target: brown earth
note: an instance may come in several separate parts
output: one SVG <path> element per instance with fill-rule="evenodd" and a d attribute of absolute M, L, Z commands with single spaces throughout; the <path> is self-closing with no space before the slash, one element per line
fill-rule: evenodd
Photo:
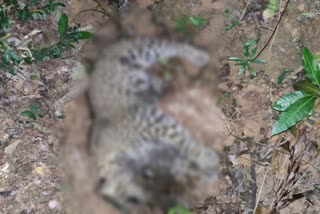
<path fill-rule="evenodd" d="M 320 23 L 320 4 L 316 1 L 291 1 L 273 38 L 259 58 L 267 60 L 267 64 L 253 66 L 257 73 L 256 78 L 247 74 L 238 77 L 238 67 L 226 60 L 228 56 L 242 57 L 242 47 L 244 43 L 261 35 L 258 52 L 265 45 L 277 23 L 278 14 L 263 21 L 263 13 L 268 1 L 241 2 L 234 0 L 166 0 L 161 1 L 145 0 L 136 0 L 137 5 L 143 8 L 152 8 L 152 13 L 158 21 L 172 29 L 176 20 L 183 15 L 194 15 L 206 18 L 210 21 L 203 29 L 187 31 L 191 36 L 173 34 L 168 35 L 177 39 L 188 40 L 207 49 L 211 55 L 211 64 L 200 73 L 186 62 L 170 62 L 167 67 L 156 66 L 155 70 L 166 69 L 173 74 L 169 92 L 159 105 L 172 114 L 192 132 L 196 137 L 216 150 L 221 156 L 220 182 L 203 194 L 203 200 L 195 203 L 196 210 L 201 213 L 319 213 L 320 207 L 319 191 L 314 190 L 320 181 L 320 167 L 318 154 L 319 138 L 319 108 L 311 118 L 298 124 L 294 130 L 271 138 L 272 126 L 277 117 L 277 112 L 270 107 L 280 96 L 292 90 L 292 84 L 302 78 L 300 46 L 308 47 L 313 53 L 318 53 L 320 48 L 318 27 Z M 63 121 L 54 117 L 52 105 L 58 96 L 69 88 L 72 77 L 81 71 L 79 56 L 84 54 L 85 47 L 88 42 L 82 42 L 76 50 L 67 52 L 63 58 L 49 61 L 32 67 L 24 65 L 21 73 L 0 88 L 0 213 L 10 214 L 19 213 L 65 213 L 67 209 L 61 191 L 69 188 L 81 196 L 73 201 L 81 201 L 73 207 L 85 213 L 91 213 L 91 207 L 81 206 L 89 201 L 105 213 L 117 213 L 106 209 L 113 209 L 90 192 L 93 185 L 83 172 L 90 170 L 82 142 L 87 134 L 77 136 L 78 130 L 87 130 L 89 125 L 86 115 L 87 110 L 79 107 L 85 105 L 81 99 L 77 100 L 66 109 L 66 125 L 69 129 L 65 138 L 65 142 L 75 142 L 72 137 L 78 136 L 77 144 L 67 143 L 64 148 L 61 142 L 63 134 Z M 78 13 L 87 9 L 99 8 L 94 1 L 72 0 L 64 2 L 68 5 L 65 10 L 73 24 L 79 22 L 84 29 L 90 30 L 109 19 L 103 15 L 93 11 Z M 134 26 L 134 33 L 152 35 L 161 33 L 158 28 L 147 24 L 149 19 L 130 17 L 126 26 Z M 19 115 L 22 111 L 29 109 L 31 104 L 37 104 L 44 117 L 33 120 Z M 234 20 L 242 19 L 242 25 L 226 32 L 225 27 L 229 22 L 224 13 L 226 9 L 230 10 Z M 55 29 L 59 14 L 55 14 L 46 22 L 37 27 L 49 28 L 44 32 Z M 67 174 L 75 174 L 73 187 L 63 185 L 63 165 L 67 170 Z M 277 83 L 278 76 L 287 68 L 290 72 L 281 84 Z M 48 37 L 43 36 L 37 39 L 44 43 L 58 35 Z M 29 80 L 30 73 L 37 74 L 40 78 L 36 80 Z M 89 180 L 88 187 L 79 189 L 74 187 L 82 186 Z M 117 38 L 115 34 L 110 33 L 110 40 Z"/>

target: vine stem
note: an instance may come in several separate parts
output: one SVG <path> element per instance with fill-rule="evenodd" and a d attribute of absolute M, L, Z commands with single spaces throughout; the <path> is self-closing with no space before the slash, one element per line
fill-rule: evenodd
<path fill-rule="evenodd" d="M 268 40 L 264 46 L 260 51 L 254 58 L 255 59 L 257 59 L 262 53 L 264 51 L 271 41 L 276 32 L 283 17 L 285 12 L 286 11 L 289 4 L 290 0 L 287 0 L 287 1 L 282 12 L 281 11 L 280 16 L 274 29 L 273 30 L 273 31 Z"/>

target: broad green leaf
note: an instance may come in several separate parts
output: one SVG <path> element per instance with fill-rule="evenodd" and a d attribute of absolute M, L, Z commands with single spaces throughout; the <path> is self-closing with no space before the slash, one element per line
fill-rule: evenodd
<path fill-rule="evenodd" d="M 68 16 L 65 14 L 63 14 L 60 18 L 58 24 L 58 31 L 61 36 L 63 36 L 66 32 L 68 28 Z"/>
<path fill-rule="evenodd" d="M 302 61 L 303 67 L 309 80 L 314 84 L 317 86 L 320 86 L 320 69 L 319 65 L 315 59 L 312 54 L 307 48 L 303 47 L 302 50 Z"/>
<path fill-rule="evenodd" d="M 28 117 L 34 120 L 36 120 L 36 116 L 34 112 L 32 111 L 27 110 L 20 113 L 22 114 L 20 115 Z"/>
<path fill-rule="evenodd" d="M 284 111 L 292 104 L 298 100 L 306 96 L 311 95 L 302 91 L 296 91 L 282 96 L 272 105 L 272 107 L 273 109 L 279 111 Z"/>
<path fill-rule="evenodd" d="M 300 121 L 304 118 L 309 114 L 311 113 L 314 107 L 315 101 L 317 98 L 313 95 L 309 94 L 299 99 L 295 102 L 290 105 L 286 110 L 282 112 L 278 120 L 274 125 L 272 131 L 272 135 L 276 135 L 287 130 L 287 129 L 291 127 Z"/>
<path fill-rule="evenodd" d="M 298 82 L 293 85 L 293 88 L 298 91 L 303 91 L 316 96 L 320 96 L 320 88 L 311 83 L 309 80 L 303 80 Z"/>
<path fill-rule="evenodd" d="M 92 37 L 94 35 L 92 33 L 85 31 L 80 31 L 79 34 L 79 39 L 88 39 Z"/>

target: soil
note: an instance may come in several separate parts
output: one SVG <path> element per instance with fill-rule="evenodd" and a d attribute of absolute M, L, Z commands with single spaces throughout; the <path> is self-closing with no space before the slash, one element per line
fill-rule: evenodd
<path fill-rule="evenodd" d="M 202 17 L 208 19 L 208 24 L 200 29 L 188 28 L 186 33 L 166 33 L 173 38 L 192 42 L 207 49 L 211 56 L 210 66 L 200 72 L 186 62 L 171 61 L 167 66 L 156 66 L 155 70 L 167 69 L 172 74 L 170 88 L 159 106 L 172 114 L 202 142 L 210 146 L 219 153 L 221 161 L 219 172 L 220 181 L 203 191 L 203 198 L 194 204 L 194 213 L 320 213 L 320 200 L 319 187 L 320 181 L 319 140 L 319 107 L 310 118 L 299 123 L 292 131 L 271 137 L 272 127 L 279 115 L 271 106 L 280 96 L 293 90 L 292 85 L 305 77 L 301 68 L 301 46 L 307 47 L 314 53 L 319 53 L 320 2 L 316 1 L 291 0 L 276 30 L 275 28 L 281 14 L 277 13 L 267 18 L 265 9 L 269 1 L 203 0 L 135 0 L 136 6 L 152 10 L 153 18 L 173 32 L 176 21 L 184 15 Z M 9 214 L 17 213 L 22 214 L 68 213 L 69 205 L 64 201 L 63 190 L 70 188 L 64 181 L 68 175 L 90 168 L 82 159 L 71 147 L 66 146 L 72 133 L 88 128 L 87 110 L 76 107 L 84 105 L 81 100 L 76 100 L 67 112 L 76 112 L 80 117 L 72 113 L 65 119 L 58 119 L 54 116 L 53 103 L 62 94 L 69 89 L 77 74 L 82 72 L 83 68 L 80 62 L 80 56 L 84 55 L 88 41 L 79 44 L 75 50 L 70 50 L 61 58 L 31 66 L 23 65 L 18 75 L 0 86 L 0 213 Z M 91 8 L 100 9 L 94 0 L 64 0 L 67 7 L 63 9 L 69 17 L 71 24 L 80 23 L 83 29 L 92 30 L 101 23 L 108 21 L 108 17 L 95 11 L 80 12 Z M 237 75 L 239 67 L 227 60 L 228 56 L 243 57 L 243 44 L 259 36 L 258 52 L 268 43 L 259 58 L 266 60 L 266 64 L 252 65 L 257 73 L 255 77 L 246 72 L 243 76 Z M 149 23 L 151 19 L 146 17 L 129 17 L 126 26 L 134 26 L 132 33 L 146 35 L 155 35 L 164 33 Z M 118 213 L 111 207 L 104 207 L 99 198 L 90 197 L 80 190 L 76 190 L 81 196 L 75 206 L 85 203 L 99 204 L 99 209 L 108 211 L 99 213 Z M 45 29 L 45 32 L 55 31 L 61 11 L 35 27 Z M 32 105 L 37 105 L 42 116 L 35 120 L 19 115 Z M 224 15 L 227 9 L 231 12 L 232 20 L 241 20 L 241 25 L 227 31 L 224 27 L 233 22 Z M 53 39 L 58 35 L 36 37 L 42 45 Z M 279 83 L 278 78 L 284 71 L 288 71 L 283 81 Z M 115 39 L 118 35 L 110 33 L 106 39 Z M 86 186 L 80 178 L 74 182 L 81 186 Z M 40 77 L 35 80 L 29 79 L 31 73 Z M 100 1 L 103 8 L 109 8 L 105 1 Z M 281 12 L 288 1 L 282 1 Z M 64 134 L 65 127 L 69 127 L 68 134 Z M 86 137 L 77 136 L 79 142 Z M 75 148 L 79 150 L 84 149 L 83 145 Z M 67 136 L 63 145 L 63 136 Z M 268 44 L 273 31 L 274 35 Z"/>

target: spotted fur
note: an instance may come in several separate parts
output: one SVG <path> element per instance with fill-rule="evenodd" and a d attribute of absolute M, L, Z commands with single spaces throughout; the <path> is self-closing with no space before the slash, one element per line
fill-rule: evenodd
<path fill-rule="evenodd" d="M 100 181 L 98 189 L 100 194 L 120 207 L 129 210 L 131 205 L 137 203 L 150 204 L 162 207 L 168 207 L 177 203 L 188 205 L 191 193 L 190 188 L 200 182 L 213 182 L 216 177 L 217 156 L 213 151 L 196 142 L 186 130 L 173 118 L 158 108 L 155 103 L 161 96 L 164 85 L 162 81 L 148 72 L 149 68 L 161 59 L 176 57 L 186 58 L 194 64 L 201 67 L 208 63 L 209 57 L 206 52 L 188 45 L 151 38 L 139 38 L 131 40 L 122 40 L 104 50 L 97 60 L 93 74 L 89 83 L 89 97 L 95 116 L 91 141 L 93 153 L 96 159 L 99 170 Z"/>

